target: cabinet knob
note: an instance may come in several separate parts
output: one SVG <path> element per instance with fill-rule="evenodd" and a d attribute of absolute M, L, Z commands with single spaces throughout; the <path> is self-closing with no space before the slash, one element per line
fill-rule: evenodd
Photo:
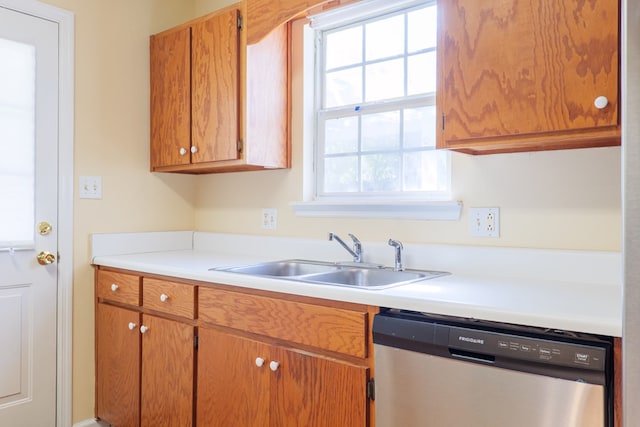
<path fill-rule="evenodd" d="M 130 322 L 128 325 L 128 327 L 130 330 L 134 330 L 136 328 L 136 324 L 134 322 Z"/>
<path fill-rule="evenodd" d="M 190 150 L 193 154 L 197 153 L 198 149 L 196 146 L 191 146 Z"/>
<path fill-rule="evenodd" d="M 117 291 L 119 287 L 118 285 L 114 283 L 114 284 L 111 285 L 111 289 L 113 292 Z"/>
<path fill-rule="evenodd" d="M 180 148 L 179 153 L 182 157 L 183 156 L 187 153 L 187 150 L 184 148 Z"/>
<path fill-rule="evenodd" d="M 257 367 L 262 367 L 265 361 L 263 358 L 259 357 L 258 356 L 255 360 L 255 363 Z"/>
<path fill-rule="evenodd" d="M 140 328 L 140 332 L 144 334 L 145 333 L 150 329 L 147 326 L 143 325 L 141 325 Z"/>
<path fill-rule="evenodd" d="M 279 366 L 279 362 L 275 361 L 271 361 L 269 365 L 269 368 L 274 372 L 278 370 Z"/>
<path fill-rule="evenodd" d="M 608 100 L 606 96 L 598 96 L 594 101 L 594 106 L 598 109 L 604 109 L 608 104 Z"/>
<path fill-rule="evenodd" d="M 162 302 L 166 302 L 169 298 L 169 296 L 163 293 L 163 294 L 160 295 L 160 301 Z"/>

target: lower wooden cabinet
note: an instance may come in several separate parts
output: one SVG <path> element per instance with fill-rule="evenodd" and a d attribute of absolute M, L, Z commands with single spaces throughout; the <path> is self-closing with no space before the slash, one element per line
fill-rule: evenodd
<path fill-rule="evenodd" d="M 207 328 L 199 328 L 197 415 L 198 425 L 227 427 L 278 426 L 321 426 L 332 427 L 367 426 L 367 394 L 368 368 L 309 353 L 268 344 L 229 333 Z"/>
<path fill-rule="evenodd" d="M 140 335 L 139 328 L 140 312 L 101 303 L 97 303 L 96 311 L 96 417 L 107 421 L 115 426 L 130 427 L 139 426 L 140 392 Z"/>
<path fill-rule="evenodd" d="M 115 427 L 216 427 L 293 426 L 316 427 L 364 427 L 373 425 L 368 391 L 373 362 L 370 356 L 370 327 L 372 315 L 377 309 L 368 306 L 250 290 L 236 291 L 234 287 L 196 282 L 176 281 L 98 267 L 96 273 L 96 417 Z"/>
<path fill-rule="evenodd" d="M 170 427 L 193 426 L 194 378 L 194 326 L 163 318 L 144 314 L 141 328 L 145 331 L 142 335 L 141 382 L 141 396 L 140 425 L 146 427 L 165 426 Z"/>

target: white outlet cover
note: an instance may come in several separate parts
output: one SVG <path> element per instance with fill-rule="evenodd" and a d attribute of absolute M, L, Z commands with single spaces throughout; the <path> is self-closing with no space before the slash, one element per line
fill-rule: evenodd
<path fill-rule="evenodd" d="M 277 208 L 263 208 L 261 212 L 261 229 L 274 230 L 277 228 Z"/>
<path fill-rule="evenodd" d="M 469 223 L 471 236 L 476 237 L 489 237 L 496 238 L 500 237 L 500 209 L 496 207 L 490 208 L 470 208 L 470 221 Z"/>
<path fill-rule="evenodd" d="M 79 176 L 79 198 L 84 199 L 102 199 L 102 176 Z"/>

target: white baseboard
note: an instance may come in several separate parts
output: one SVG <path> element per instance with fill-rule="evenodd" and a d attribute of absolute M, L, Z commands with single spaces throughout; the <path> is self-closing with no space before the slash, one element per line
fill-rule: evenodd
<path fill-rule="evenodd" d="M 99 421 L 95 419 L 87 419 L 74 424 L 73 423 L 73 427 L 108 427 L 108 424 Z"/>

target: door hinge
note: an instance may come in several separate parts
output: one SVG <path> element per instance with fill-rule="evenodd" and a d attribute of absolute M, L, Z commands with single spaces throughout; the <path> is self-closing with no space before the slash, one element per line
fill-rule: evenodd
<path fill-rule="evenodd" d="M 237 21 L 237 28 L 240 30 L 242 30 L 243 26 L 243 20 L 242 16 L 239 15 Z"/>
<path fill-rule="evenodd" d="M 374 400 L 375 400 L 375 382 L 373 378 L 368 380 L 366 387 L 366 391 L 367 399 Z"/>
<path fill-rule="evenodd" d="M 242 153 L 243 149 L 243 143 L 242 139 L 239 139 L 237 142 L 237 149 L 238 153 Z"/>
<path fill-rule="evenodd" d="M 197 351 L 199 344 L 199 337 L 198 335 L 194 335 L 194 349 L 196 349 Z"/>

